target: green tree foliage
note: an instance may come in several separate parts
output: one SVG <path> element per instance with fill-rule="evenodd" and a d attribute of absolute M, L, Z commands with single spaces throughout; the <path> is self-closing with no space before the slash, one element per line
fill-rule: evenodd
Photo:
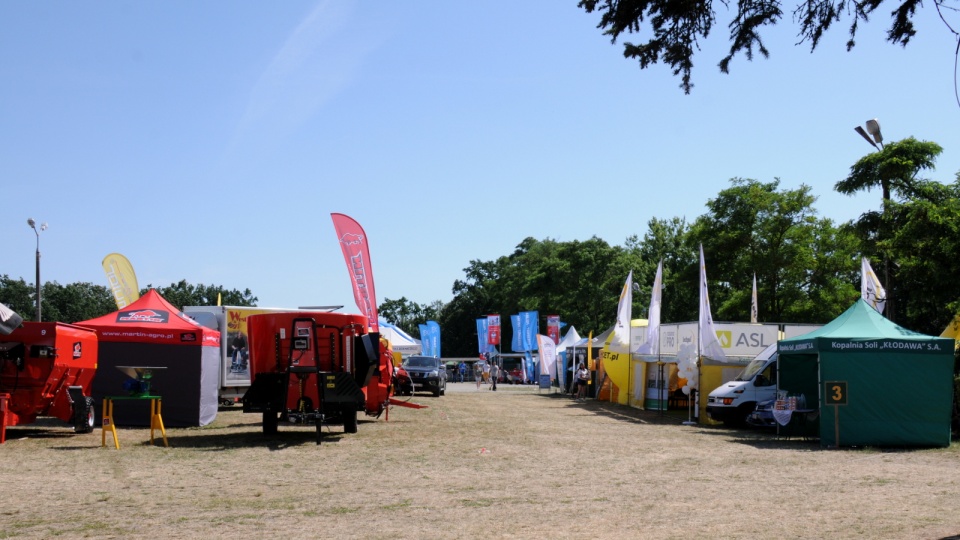
<path fill-rule="evenodd" d="M 888 211 L 893 233 L 886 243 L 893 257 L 892 269 L 896 271 L 895 289 L 887 293 L 898 299 L 898 324 L 923 333 L 939 335 L 960 311 L 960 289 L 956 286 L 960 272 L 960 173 L 955 183 L 946 185 L 930 181 L 917 181 L 918 196 L 902 202 L 891 202 Z"/>
<path fill-rule="evenodd" d="M 676 0 L 580 0 L 577 5 L 589 13 L 601 12 L 599 27 L 615 43 L 624 34 L 645 34 L 646 41 L 636 43 L 624 42 L 623 57 L 637 60 L 642 70 L 659 62 L 669 65 L 674 74 L 682 77 L 681 88 L 688 94 L 692 88 L 691 75 L 694 54 L 699 48 L 699 40 L 707 38 L 718 20 L 714 1 L 691 2 Z M 757 52 L 765 58 L 770 55 L 761 35 L 763 28 L 780 23 L 783 16 L 782 4 L 776 0 L 739 0 L 731 5 L 723 1 L 723 7 L 733 6 L 731 19 L 728 24 L 730 48 L 728 54 L 719 61 L 720 72 L 728 73 L 731 60 L 740 53 L 750 61 Z M 799 23 L 799 43 L 808 42 L 813 51 L 825 32 L 845 15 L 852 18 L 849 28 L 848 50 L 854 46 L 859 23 L 864 22 L 879 8 L 884 0 L 869 0 L 853 3 L 842 0 L 799 0 L 793 8 L 793 19 Z M 916 10 L 922 3 L 918 0 L 894 0 L 891 24 L 886 37 L 889 42 L 905 46 L 916 33 L 912 20 Z M 938 11 L 947 3 L 942 0 L 934 0 Z"/>
<path fill-rule="evenodd" d="M 620 292 L 629 271 L 638 272 L 642 266 L 637 245 L 626 247 L 611 246 L 601 239 L 594 237 L 586 241 L 560 242 L 549 239 L 541 241 L 531 238 L 524 239 L 509 256 L 501 257 L 495 261 L 471 261 L 464 280 L 456 280 L 453 289 L 454 298 L 445 308 L 440 322 L 444 328 L 457 329 L 455 333 L 444 333 L 443 346 L 450 356 L 471 356 L 477 354 L 476 319 L 491 314 L 501 314 L 504 344 L 501 349 L 510 352 L 509 341 L 512 337 L 509 316 L 524 311 L 539 311 L 541 332 L 545 332 L 545 317 L 550 314 L 559 314 L 562 321 L 577 327 L 579 331 L 604 330 L 614 322 Z"/>
<path fill-rule="evenodd" d="M 101 316 L 115 309 L 113 297 L 107 288 L 89 283 L 77 283 L 62 285 L 56 282 L 47 282 L 42 285 L 41 296 L 43 320 L 73 323 Z M 22 279 L 14 280 L 5 275 L 0 278 L 0 301 L 19 314 L 27 321 L 36 320 L 35 297 L 35 285 L 25 283 Z"/>
<path fill-rule="evenodd" d="M 141 290 L 141 294 L 154 287 L 158 293 L 174 306 L 181 310 L 186 306 L 208 306 L 217 305 L 219 296 L 220 305 L 235 306 L 256 306 L 258 298 L 252 295 L 251 289 L 237 290 L 227 290 L 223 286 L 198 284 L 192 285 L 183 280 L 165 287 L 155 287 L 149 283 L 146 288 Z"/>
<path fill-rule="evenodd" d="M 940 205 L 949 199 L 927 181 L 917 176 L 923 170 L 933 170 L 936 158 L 943 150 L 937 143 L 917 140 L 913 137 L 887 144 L 880 151 L 871 153 L 858 160 L 852 167 L 849 175 L 835 184 L 836 192 L 850 195 L 876 188 L 881 190 L 882 198 L 879 211 L 871 210 L 865 211 L 854 224 L 861 241 L 863 255 L 883 261 L 877 270 L 888 293 L 885 314 L 891 320 L 902 324 L 899 301 L 903 294 L 897 282 L 897 256 L 892 242 L 903 223 L 911 214 L 905 215 L 900 211 L 894 212 L 890 205 L 900 202 L 921 200 L 939 194 Z"/>
<path fill-rule="evenodd" d="M 115 298 L 106 287 L 85 282 L 81 282 L 63 285 L 53 282 L 46 282 L 43 287 L 42 295 L 43 309 L 43 317 L 45 321 L 55 321 L 73 323 L 98 317 L 116 310 Z"/>
<path fill-rule="evenodd" d="M 429 320 L 438 320 L 444 304 L 439 301 L 435 301 L 430 304 L 420 304 L 411 301 L 404 297 L 396 300 L 385 298 L 378 308 L 378 316 L 401 329 L 410 335 L 419 337 L 419 325 L 424 324 Z"/>
<path fill-rule="evenodd" d="M 23 279 L 15 280 L 4 274 L 0 279 L 0 302 L 18 314 L 25 320 L 35 320 L 36 311 L 35 306 L 35 286 L 26 283 Z"/>
<path fill-rule="evenodd" d="M 62 285 L 56 282 L 45 282 L 41 288 L 43 320 L 69 323 L 73 323 L 98 317 L 117 310 L 113 296 L 106 287 L 83 282 Z M 156 288 L 158 293 L 179 309 L 187 305 L 216 305 L 218 293 L 222 295 L 222 305 L 255 306 L 257 301 L 248 288 L 242 292 L 235 290 L 226 290 L 222 286 L 206 285 L 190 285 L 185 280 L 167 287 Z M 23 279 L 15 280 L 4 274 L 0 279 L 0 301 L 19 314 L 27 321 L 35 320 L 35 285 L 26 283 Z M 141 294 L 154 287 L 148 285 Z"/>
<path fill-rule="evenodd" d="M 708 213 L 698 218 L 691 235 L 704 246 L 712 307 L 716 320 L 749 321 L 753 274 L 757 276 L 760 321 L 807 323 L 823 322 L 846 308 L 859 295 L 853 284 L 859 270 L 856 241 L 848 227 L 836 228 L 829 219 L 816 217 L 815 199 L 807 185 L 794 190 L 779 190 L 779 180 L 767 183 L 746 179 L 731 179 L 731 186 L 707 203 Z M 696 291 L 695 281 L 684 285 Z"/>

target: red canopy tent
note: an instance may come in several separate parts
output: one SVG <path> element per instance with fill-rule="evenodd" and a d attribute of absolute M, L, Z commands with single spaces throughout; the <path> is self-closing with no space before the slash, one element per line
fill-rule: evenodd
<path fill-rule="evenodd" d="M 128 377 L 116 366 L 131 366 L 164 368 L 153 371 L 152 393 L 163 396 L 163 416 L 165 425 L 176 427 L 207 425 L 214 420 L 217 412 L 220 347 L 220 332 L 200 325 L 177 309 L 152 289 L 138 300 L 122 310 L 97 318 L 75 323 L 96 330 L 99 340 L 99 361 L 91 392 L 99 407 L 105 395 L 125 395 L 124 384 Z M 117 408 L 113 419 L 120 425 L 149 425 L 148 403 L 132 402 Z"/>

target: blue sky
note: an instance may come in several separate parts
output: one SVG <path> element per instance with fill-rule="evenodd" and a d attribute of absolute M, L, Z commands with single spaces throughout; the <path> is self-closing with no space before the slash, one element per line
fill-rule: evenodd
<path fill-rule="evenodd" d="M 919 33 L 906 49 L 885 43 L 886 9 L 862 28 L 856 49 L 846 53 L 846 21 L 836 26 L 812 54 L 807 45 L 794 46 L 796 27 L 787 20 L 765 34 L 771 58 L 735 59 L 727 76 L 715 67 L 727 49 L 725 8 L 717 3 L 721 21 L 695 58 L 693 94 L 685 96 L 666 65 L 642 70 L 595 28 L 600 16 L 577 9 L 575 1 L 408 2 L 287 1 L 283 2 L 3 2 L 0 7 L 0 167 L 3 207 L 0 217 L 0 273 L 33 282 L 36 238 L 26 218 L 50 223 L 41 236 L 42 281 L 107 283 L 100 262 L 111 251 L 129 257 L 143 286 L 186 281 L 252 290 L 262 306 L 341 304 L 356 312 L 347 272 L 334 234 L 330 212 L 347 213 L 364 226 L 369 238 L 378 299 L 404 297 L 420 303 L 451 299 L 451 286 L 473 259 L 490 260 L 509 253 L 525 237 L 570 241 L 599 236 L 613 245 L 645 232 L 649 219 L 701 216 L 705 204 L 736 177 L 812 186 L 821 215 L 843 222 L 879 205 L 879 192 L 843 197 L 831 189 L 870 148 L 852 129 L 878 117 L 887 142 L 911 136 L 937 142 L 945 149 L 931 178 L 949 182 L 960 169 L 960 110 L 954 94 L 954 39 L 929 6 L 916 17 Z"/>

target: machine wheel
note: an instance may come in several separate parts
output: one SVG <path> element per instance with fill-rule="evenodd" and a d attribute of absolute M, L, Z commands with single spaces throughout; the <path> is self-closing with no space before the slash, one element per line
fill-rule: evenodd
<path fill-rule="evenodd" d="M 343 415 L 344 433 L 357 433 L 358 429 L 358 422 L 357 418 L 358 414 L 356 410 L 348 410 L 344 411 Z"/>
<path fill-rule="evenodd" d="M 441 394 L 441 387 L 438 385 L 437 389 L 433 391 L 433 396 L 435 397 L 439 397 Z"/>
<path fill-rule="evenodd" d="M 82 402 L 74 403 L 74 429 L 76 433 L 88 433 L 93 431 L 95 422 L 94 401 L 92 397 L 86 396 Z"/>
<path fill-rule="evenodd" d="M 263 428 L 263 434 L 268 435 L 276 434 L 278 426 L 278 413 L 270 411 L 265 411 L 263 414 L 262 426 Z"/>

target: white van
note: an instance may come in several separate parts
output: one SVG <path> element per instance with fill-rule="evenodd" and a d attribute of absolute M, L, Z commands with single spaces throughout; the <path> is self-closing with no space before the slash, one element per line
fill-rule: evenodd
<path fill-rule="evenodd" d="M 710 418 L 730 426 L 739 426 L 744 425 L 747 417 L 759 403 L 776 398 L 777 382 L 777 344 L 775 343 L 766 348 L 754 358 L 734 380 L 723 384 L 708 395 L 706 412 Z"/>

